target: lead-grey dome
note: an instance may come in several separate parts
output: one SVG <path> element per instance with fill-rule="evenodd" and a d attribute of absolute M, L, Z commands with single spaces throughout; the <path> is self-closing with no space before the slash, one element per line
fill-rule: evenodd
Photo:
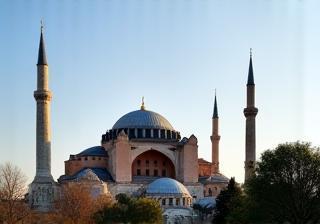
<path fill-rule="evenodd" d="M 114 124 L 113 129 L 137 128 L 152 129 L 162 129 L 171 130 L 173 131 L 174 129 L 167 119 L 165 118 L 161 115 L 155 112 L 146 110 L 138 110 L 128 113 L 123 116 Z"/>
<path fill-rule="evenodd" d="M 173 179 L 169 178 L 159 178 L 148 185 L 146 189 L 146 193 L 148 196 L 152 196 L 156 195 L 161 196 L 166 195 L 170 195 L 182 197 L 191 197 L 189 192 L 185 186 L 179 182 Z"/>

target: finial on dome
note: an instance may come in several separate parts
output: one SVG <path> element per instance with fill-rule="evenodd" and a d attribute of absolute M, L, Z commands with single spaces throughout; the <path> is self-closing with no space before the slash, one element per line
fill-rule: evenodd
<path fill-rule="evenodd" d="M 139 109 L 144 110 L 145 110 L 144 100 L 144 96 L 142 97 L 142 101 L 141 108 Z"/>

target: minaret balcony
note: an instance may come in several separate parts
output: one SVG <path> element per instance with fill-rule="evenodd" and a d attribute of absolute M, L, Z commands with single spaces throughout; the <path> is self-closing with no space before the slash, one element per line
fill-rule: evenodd
<path fill-rule="evenodd" d="M 34 97 L 38 102 L 38 100 L 41 101 L 50 101 L 52 97 L 52 93 L 50 91 L 46 90 L 37 90 L 35 91 L 34 92 Z"/>
<path fill-rule="evenodd" d="M 244 111 L 245 118 L 246 117 L 254 116 L 254 117 L 256 116 L 258 112 L 258 108 L 254 107 L 248 107 L 250 108 L 245 108 Z"/>

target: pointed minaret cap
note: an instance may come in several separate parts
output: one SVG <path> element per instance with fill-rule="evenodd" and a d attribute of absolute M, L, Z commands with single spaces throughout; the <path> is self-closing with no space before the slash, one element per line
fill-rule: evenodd
<path fill-rule="evenodd" d="M 140 109 L 143 110 L 145 110 L 144 99 L 144 97 L 142 97 L 142 101 Z"/>
<path fill-rule="evenodd" d="M 38 60 L 37 65 L 48 65 L 46 56 L 45 45 L 43 35 L 43 23 L 41 20 L 41 31 L 39 47 L 38 56 Z"/>
<path fill-rule="evenodd" d="M 215 96 L 214 103 L 213 118 L 219 118 L 218 113 L 217 103 L 216 94 L 216 89 L 215 92 Z"/>
<path fill-rule="evenodd" d="M 247 85 L 255 85 L 254 80 L 253 70 L 252 61 L 252 48 L 250 48 L 250 58 L 249 67 L 248 76 Z"/>

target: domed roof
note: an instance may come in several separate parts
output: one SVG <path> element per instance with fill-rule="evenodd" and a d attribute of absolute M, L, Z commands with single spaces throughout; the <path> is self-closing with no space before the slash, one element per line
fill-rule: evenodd
<path fill-rule="evenodd" d="M 83 179 L 99 180 L 106 182 L 112 182 L 114 181 L 111 175 L 107 169 L 103 168 L 87 168 L 85 167 L 73 175 L 69 176 L 67 175 L 63 175 L 59 177 L 58 182 L 60 183 L 66 181 L 78 180 Z"/>
<path fill-rule="evenodd" d="M 95 146 L 84 150 L 78 154 L 76 155 L 79 156 L 100 156 L 102 157 L 107 156 L 107 152 L 105 150 L 102 146 Z"/>
<path fill-rule="evenodd" d="M 146 194 L 150 196 L 153 195 L 173 195 L 183 197 L 191 197 L 189 192 L 185 186 L 179 182 L 173 179 L 169 178 L 159 178 L 148 185 L 146 189 Z"/>
<path fill-rule="evenodd" d="M 227 177 L 220 173 L 215 173 L 217 174 L 212 174 L 211 176 L 207 177 L 201 177 L 199 178 L 199 182 L 204 183 L 227 183 L 225 184 L 229 183 L 229 179 Z"/>
<path fill-rule="evenodd" d="M 142 128 L 159 129 L 174 130 L 174 129 L 167 119 L 165 118 L 161 115 L 155 112 L 142 109 L 130 112 L 121 117 L 118 121 L 114 124 L 113 129 L 130 128 Z"/>

